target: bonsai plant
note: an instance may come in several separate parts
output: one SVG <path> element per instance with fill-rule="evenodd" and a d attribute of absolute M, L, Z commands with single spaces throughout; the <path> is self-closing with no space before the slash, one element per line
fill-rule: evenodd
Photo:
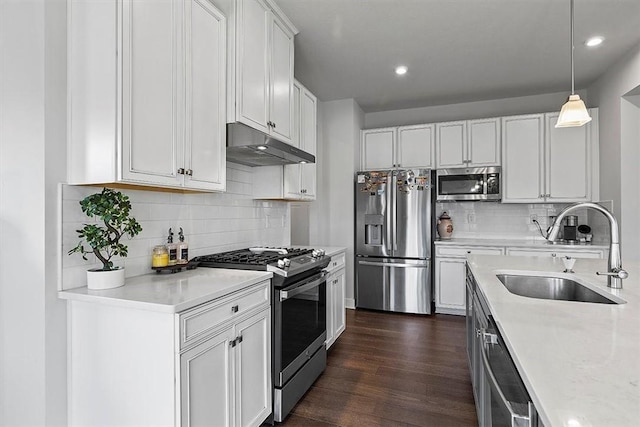
<path fill-rule="evenodd" d="M 79 237 L 86 240 L 87 248 L 81 240 L 77 246 L 70 250 L 68 254 L 78 253 L 82 254 L 83 259 L 87 260 L 87 254 L 94 254 L 102 264 L 102 268 L 87 271 L 87 284 L 90 289 L 107 289 L 124 285 L 124 268 L 114 267 L 112 260 L 113 256 L 127 257 L 128 247 L 119 241 L 125 236 L 132 238 L 142 231 L 142 228 L 135 218 L 129 216 L 131 208 L 129 197 L 116 190 L 104 188 L 101 192 L 90 195 L 79 202 L 82 210 L 87 216 L 100 219 L 103 224 L 84 224 L 83 228 L 76 231 Z"/>

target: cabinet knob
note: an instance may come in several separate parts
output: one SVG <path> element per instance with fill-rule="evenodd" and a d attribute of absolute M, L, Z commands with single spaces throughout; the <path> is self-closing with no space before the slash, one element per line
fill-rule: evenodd
<path fill-rule="evenodd" d="M 556 257 L 558 255 L 556 253 L 552 253 L 551 255 L 552 257 Z"/>
<path fill-rule="evenodd" d="M 177 173 L 180 174 L 185 174 L 185 169 L 183 168 L 178 168 Z"/>
<path fill-rule="evenodd" d="M 241 334 L 240 337 L 239 335 L 236 339 L 238 345 L 239 344 L 243 341 L 243 338 Z"/>
<path fill-rule="evenodd" d="M 191 169 L 187 169 L 185 172 L 186 175 L 191 176 L 193 175 L 193 171 Z"/>
<path fill-rule="evenodd" d="M 237 338 L 235 339 L 230 341 L 229 343 L 230 347 L 235 347 L 237 343 Z"/>
<path fill-rule="evenodd" d="M 466 250 L 467 254 L 471 254 L 471 250 L 467 250 L 467 252 Z"/>
<path fill-rule="evenodd" d="M 231 307 L 232 314 L 233 313 L 234 313 L 238 312 L 239 308 L 239 306 L 237 305 L 235 305 Z"/>
<path fill-rule="evenodd" d="M 272 127 L 275 128 L 276 128 L 276 125 L 273 121 L 272 123 Z"/>

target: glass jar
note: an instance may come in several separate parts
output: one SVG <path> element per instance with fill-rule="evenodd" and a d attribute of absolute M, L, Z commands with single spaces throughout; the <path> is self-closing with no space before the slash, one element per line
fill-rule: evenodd
<path fill-rule="evenodd" d="M 165 245 L 158 245 L 154 246 L 152 254 L 152 267 L 167 267 L 169 264 L 169 253 Z"/>

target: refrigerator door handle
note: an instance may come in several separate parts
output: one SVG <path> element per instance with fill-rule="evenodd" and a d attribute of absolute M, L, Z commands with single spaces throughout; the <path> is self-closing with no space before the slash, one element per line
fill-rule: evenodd
<path fill-rule="evenodd" d="M 393 231 L 393 246 L 394 254 L 398 250 L 397 237 L 397 201 L 398 187 L 397 183 L 398 175 L 394 172 L 393 186 L 392 195 L 392 211 L 394 228 Z"/>
<path fill-rule="evenodd" d="M 392 230 L 394 222 L 393 223 L 391 204 L 392 206 L 392 194 L 394 190 L 394 184 L 393 175 L 388 176 L 385 197 L 385 210 L 384 214 L 385 220 L 385 229 L 386 245 L 387 255 L 391 255 L 392 253 L 391 243 L 392 239 Z"/>
<path fill-rule="evenodd" d="M 427 267 L 427 264 L 419 264 L 397 263 L 389 263 L 379 262 L 363 261 L 359 261 L 359 264 L 363 265 L 376 266 L 389 267 L 410 268 L 412 267 L 423 268 Z"/>

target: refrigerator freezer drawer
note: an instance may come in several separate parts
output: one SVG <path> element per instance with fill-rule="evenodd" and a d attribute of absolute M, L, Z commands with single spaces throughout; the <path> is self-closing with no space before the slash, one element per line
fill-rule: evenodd
<path fill-rule="evenodd" d="M 357 259 L 356 270 L 357 281 L 356 292 L 356 308 L 363 308 L 406 313 L 431 314 L 432 287 L 431 280 L 431 260 L 401 260 L 369 259 Z"/>

